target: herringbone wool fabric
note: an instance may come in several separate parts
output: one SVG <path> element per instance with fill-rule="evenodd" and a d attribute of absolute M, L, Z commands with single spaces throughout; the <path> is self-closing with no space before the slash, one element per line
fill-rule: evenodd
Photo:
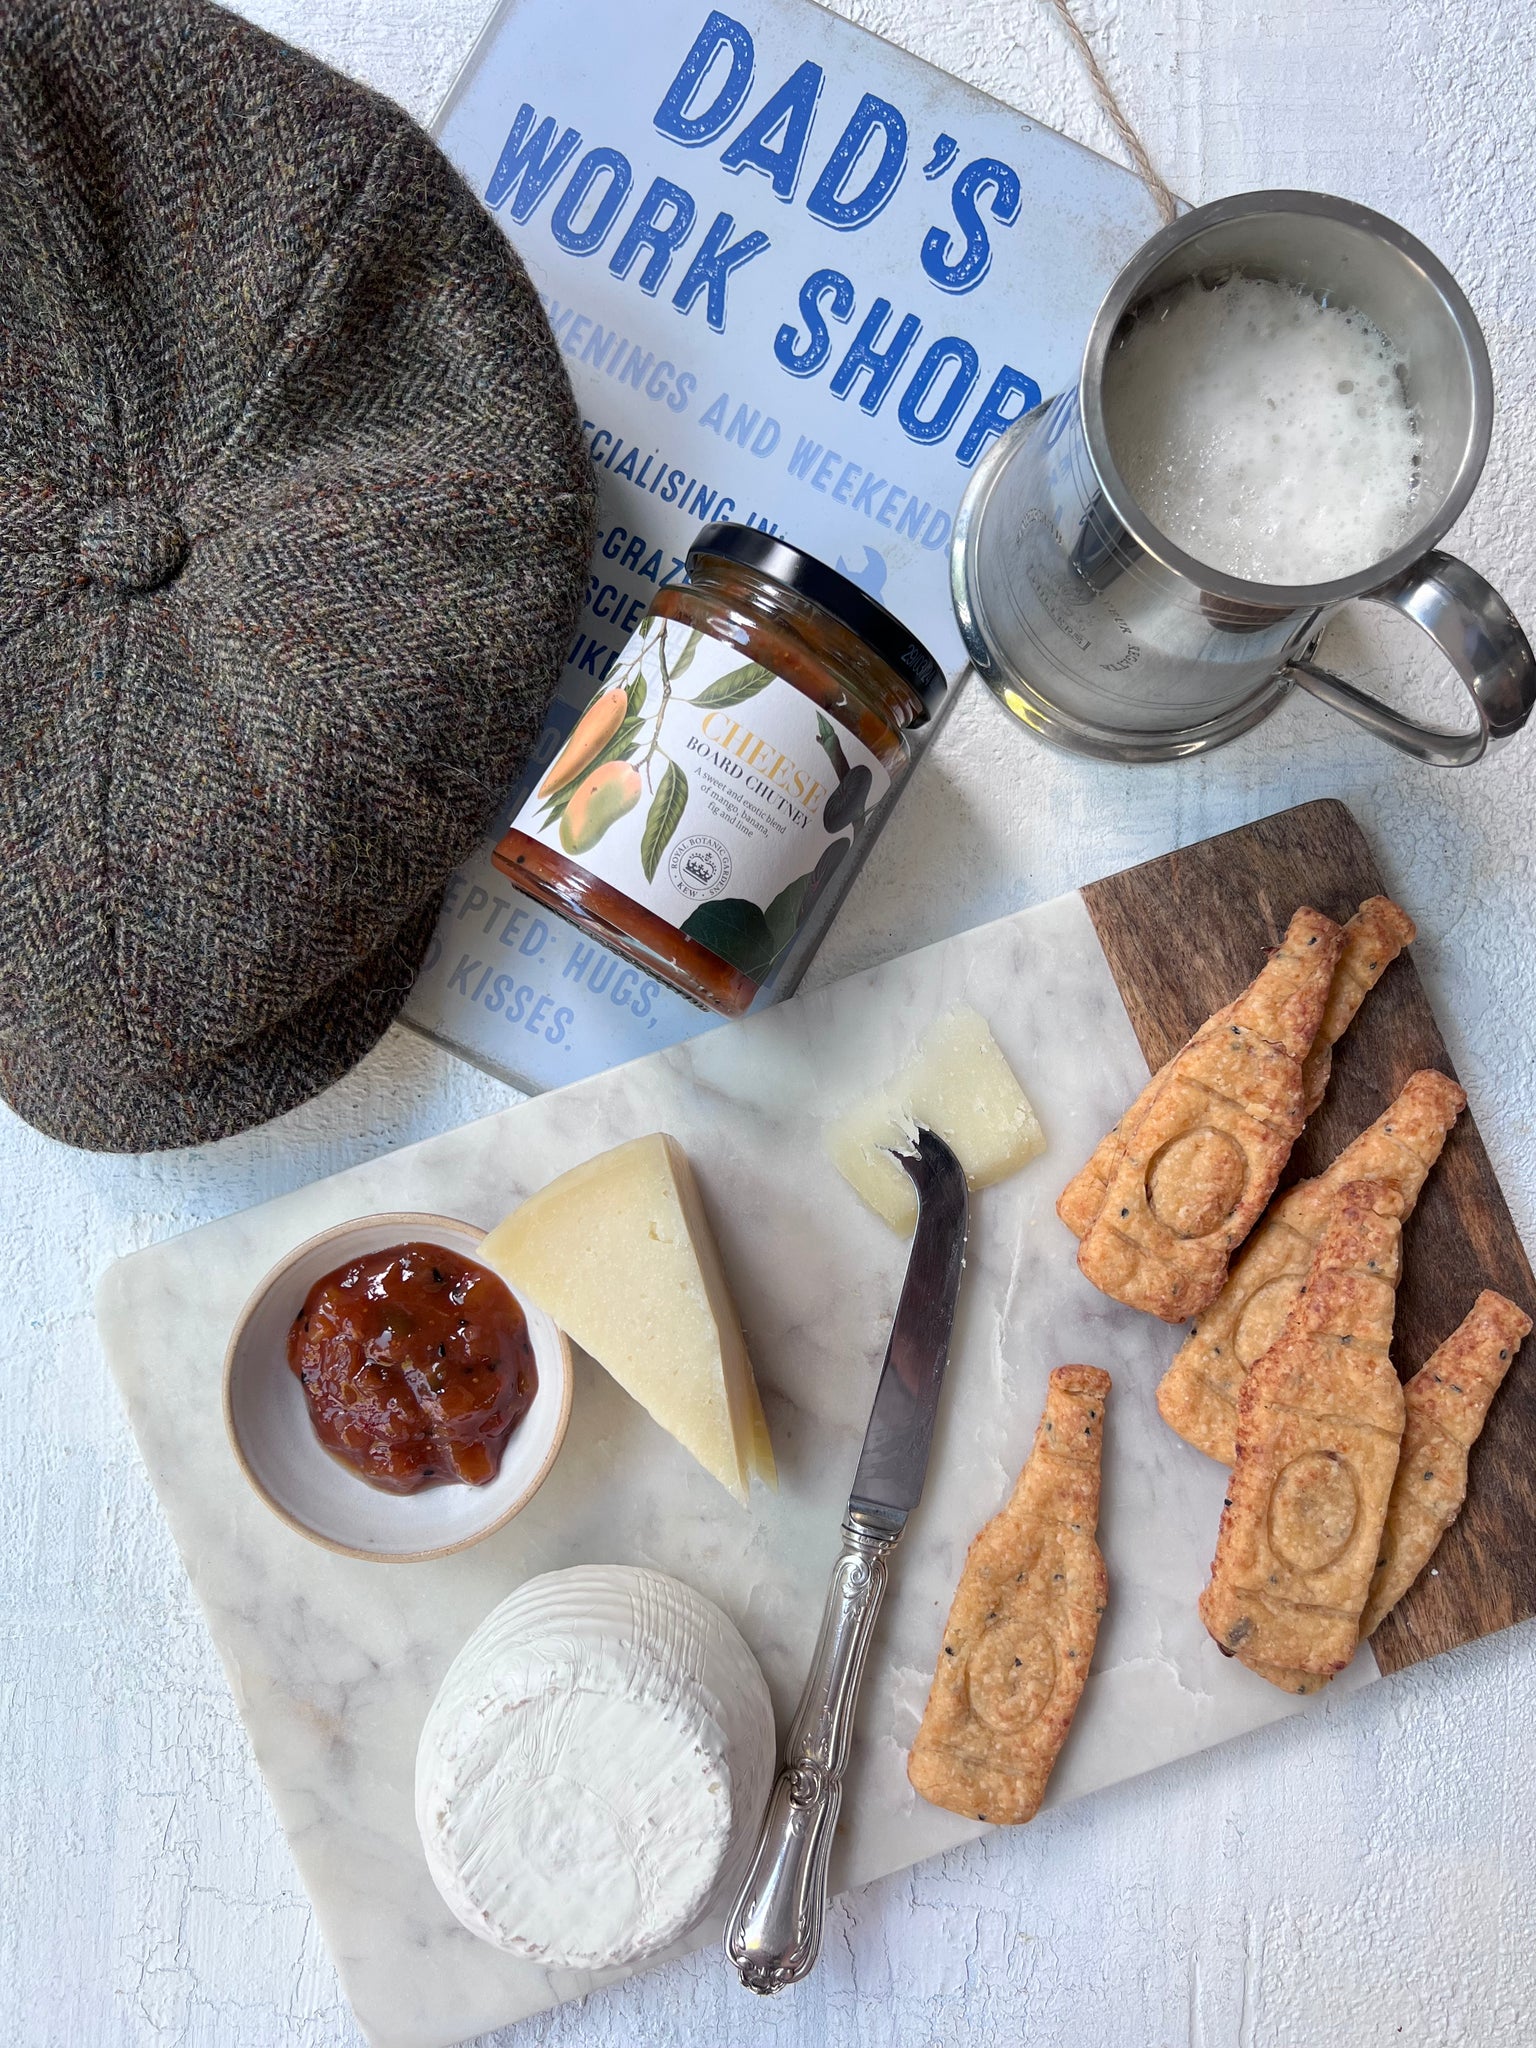
<path fill-rule="evenodd" d="M 592 538 L 594 493 L 565 370 L 525 272 L 490 219 L 429 139 L 390 104 L 202 0 L 9 0 L 0 32 L 0 1088 L 24 1118 L 76 1146 L 133 1151 L 198 1142 L 269 1118 L 330 1083 L 369 1048 L 396 1012 L 427 944 L 443 882 L 484 833 L 530 747 L 576 622 Z"/>

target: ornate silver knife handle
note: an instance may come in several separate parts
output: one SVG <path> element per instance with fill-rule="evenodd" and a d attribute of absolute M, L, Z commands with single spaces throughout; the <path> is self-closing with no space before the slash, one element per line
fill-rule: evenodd
<path fill-rule="evenodd" d="M 832 1576 L 812 1668 L 794 1720 L 753 1859 L 726 1924 L 725 1953 L 747 1987 L 765 1995 L 802 1980 L 814 1966 L 822 1939 L 831 1848 L 842 1795 L 842 1777 L 849 1755 L 858 1689 L 888 1578 L 888 1557 L 906 1517 L 886 1519 L 854 1508 L 843 1524 L 843 1547 Z"/>

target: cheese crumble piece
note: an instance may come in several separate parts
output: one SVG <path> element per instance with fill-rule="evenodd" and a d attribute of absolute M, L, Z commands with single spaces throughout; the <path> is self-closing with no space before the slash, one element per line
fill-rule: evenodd
<path fill-rule="evenodd" d="M 1034 1111 L 983 1017 L 963 1006 L 941 1017 L 920 1041 L 913 1059 L 883 1086 L 832 1124 L 825 1135 L 829 1157 L 861 1198 L 895 1230 L 906 1235 L 916 1226 L 917 1204 L 911 1181 L 886 1148 L 908 1144 L 919 1124 L 933 1131 L 955 1151 L 972 1191 L 992 1185 L 1012 1175 L 1045 1149 L 1045 1138 Z"/>

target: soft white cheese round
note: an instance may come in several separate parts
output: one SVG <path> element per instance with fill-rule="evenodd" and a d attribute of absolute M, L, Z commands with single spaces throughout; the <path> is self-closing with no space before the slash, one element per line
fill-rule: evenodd
<path fill-rule="evenodd" d="M 771 1787 L 775 1746 L 771 1704 L 761 1670 L 735 1626 L 714 1604 L 666 1574 L 637 1567 L 581 1567 L 536 1577 L 503 1602 L 470 1637 L 448 1671 L 424 1726 L 417 1759 L 416 1814 L 430 1872 L 447 1905 L 471 1932 L 507 1951 L 547 1965 L 595 1970 L 644 1958 L 686 1934 L 739 1876 Z"/>

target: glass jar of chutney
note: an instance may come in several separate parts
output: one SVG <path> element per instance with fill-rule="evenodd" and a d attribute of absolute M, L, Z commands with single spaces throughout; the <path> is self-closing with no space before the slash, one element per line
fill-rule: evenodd
<path fill-rule="evenodd" d="M 906 627 L 848 578 L 774 535 L 726 522 L 704 528 L 688 551 L 685 581 L 662 589 L 493 854 L 495 865 L 525 892 L 706 1009 L 734 1017 L 764 998 L 835 879 L 845 882 L 910 762 L 909 732 L 928 718 L 946 687 L 938 663 Z"/>

